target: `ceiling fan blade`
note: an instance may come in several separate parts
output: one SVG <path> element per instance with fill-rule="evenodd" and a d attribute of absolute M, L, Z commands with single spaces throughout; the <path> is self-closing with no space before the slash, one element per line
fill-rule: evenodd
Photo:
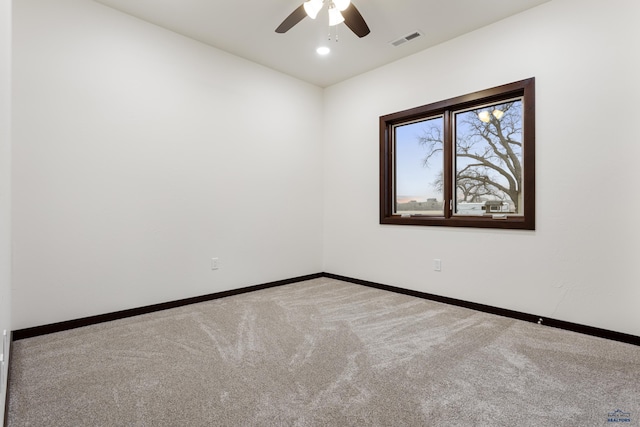
<path fill-rule="evenodd" d="M 370 30 L 364 19 L 358 10 L 353 3 L 350 3 L 349 7 L 342 12 L 342 14 L 345 20 L 344 22 L 346 26 L 354 32 L 357 36 L 361 38 L 369 34 Z"/>
<path fill-rule="evenodd" d="M 291 13 L 276 29 L 276 33 L 285 33 L 307 16 L 306 11 L 305 13 L 304 5 L 301 5 Z"/>

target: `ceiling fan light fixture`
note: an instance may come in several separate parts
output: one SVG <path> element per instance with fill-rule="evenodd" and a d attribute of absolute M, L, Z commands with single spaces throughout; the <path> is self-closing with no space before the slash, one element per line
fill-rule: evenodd
<path fill-rule="evenodd" d="M 333 0 L 333 3 L 335 6 L 339 11 L 343 11 L 347 9 L 349 6 L 351 2 L 350 0 Z"/>
<path fill-rule="evenodd" d="M 327 6 L 329 18 L 329 26 L 335 26 L 344 22 L 346 26 L 350 30 L 359 38 L 364 37 L 370 33 L 369 27 L 353 2 L 349 0 L 306 0 L 290 13 L 274 31 L 279 34 L 284 34 L 308 16 L 313 19 Z M 344 16 L 340 12 L 344 11 Z M 337 32 L 335 36 L 337 42 Z"/>
<path fill-rule="evenodd" d="M 336 7 L 331 7 L 328 12 L 329 14 L 329 26 L 334 26 L 344 22 L 344 18 L 340 12 Z"/>
<path fill-rule="evenodd" d="M 304 9 L 306 13 L 311 19 L 315 19 L 322 8 L 323 6 L 323 0 L 309 0 L 304 2 Z"/>

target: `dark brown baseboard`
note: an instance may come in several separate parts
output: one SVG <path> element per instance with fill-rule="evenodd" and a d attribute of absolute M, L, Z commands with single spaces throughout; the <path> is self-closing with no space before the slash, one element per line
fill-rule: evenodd
<path fill-rule="evenodd" d="M 398 287 L 342 276 L 330 273 L 318 273 L 309 275 L 205 295 L 142 307 L 39 326 L 12 331 L 12 340 L 19 340 L 81 327 L 163 310 L 240 294 L 283 285 L 324 277 L 407 295 L 484 312 L 575 332 L 630 344 L 640 346 L 640 337 L 632 335 L 540 316 L 482 304 L 416 291 Z"/>
<path fill-rule="evenodd" d="M 323 273 L 323 277 L 325 277 L 361 285 L 403 294 L 429 300 L 462 307 L 497 315 L 540 324 L 593 336 L 640 346 L 640 337 L 628 334 L 574 323 L 506 309 L 427 293 L 407 289 L 328 273 Z"/>
<path fill-rule="evenodd" d="M 256 285 L 215 293 L 173 301 L 119 311 L 45 325 L 21 329 L 13 331 L 13 340 L 19 340 L 77 328 L 130 317 L 207 301 L 264 289 L 322 277 L 322 273 L 314 274 Z"/>

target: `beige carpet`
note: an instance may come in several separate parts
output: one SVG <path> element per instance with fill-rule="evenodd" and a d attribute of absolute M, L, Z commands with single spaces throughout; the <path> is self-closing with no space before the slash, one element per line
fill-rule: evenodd
<path fill-rule="evenodd" d="M 640 347 L 569 332 L 329 279 L 323 278 L 15 342 L 11 367 L 9 426 L 483 426 L 587 426 L 640 425 Z M 613 423 L 627 417 L 629 422 Z"/>

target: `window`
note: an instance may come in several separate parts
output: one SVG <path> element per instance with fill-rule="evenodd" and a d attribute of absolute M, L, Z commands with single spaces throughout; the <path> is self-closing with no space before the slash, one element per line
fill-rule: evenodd
<path fill-rule="evenodd" d="M 481 227 L 535 230 L 535 79 L 531 78 L 509 84 L 380 117 L 380 224 L 388 224 Z"/>

